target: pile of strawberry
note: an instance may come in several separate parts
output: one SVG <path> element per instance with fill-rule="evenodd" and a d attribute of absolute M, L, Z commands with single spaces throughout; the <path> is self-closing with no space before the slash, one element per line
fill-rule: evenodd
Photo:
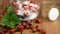
<path fill-rule="evenodd" d="M 38 32 L 36 31 L 43 33 L 41 34 L 46 34 L 46 30 L 45 32 L 43 29 L 42 30 L 38 24 L 39 24 L 43 21 L 42 20 L 38 18 L 38 19 L 31 20 L 25 21 L 20 21 L 22 22 L 18 25 L 17 25 L 15 29 L 11 28 L 6 26 L 1 32 L 0 30 L 0 34 L 5 34 L 6 32 L 10 32 L 8 33 L 12 34 L 17 31 L 22 32 L 23 32 L 24 29 L 31 29 L 33 33 Z M 37 25 L 36 26 L 36 24 L 37 24 Z"/>

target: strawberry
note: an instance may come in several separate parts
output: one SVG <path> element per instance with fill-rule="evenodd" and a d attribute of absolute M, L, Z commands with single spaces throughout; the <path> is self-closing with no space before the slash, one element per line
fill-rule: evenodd
<path fill-rule="evenodd" d="M 9 30 L 10 34 L 12 34 L 16 31 L 13 29 L 11 29 Z"/>
<path fill-rule="evenodd" d="M 22 25 L 20 25 L 17 27 L 20 32 L 22 32 L 24 30 L 24 26 Z"/>
<path fill-rule="evenodd" d="M 27 17 L 28 13 L 23 13 L 25 17 L 26 15 Z"/>
<path fill-rule="evenodd" d="M 4 34 L 4 32 L 2 31 L 0 31 L 0 34 Z"/>
<path fill-rule="evenodd" d="M 46 34 L 46 31 L 42 30 L 41 31 L 42 34 Z"/>
<path fill-rule="evenodd" d="M 3 30 L 6 34 L 7 30 L 7 29 L 3 29 Z"/>
<path fill-rule="evenodd" d="M 27 20 L 28 25 L 29 24 L 32 23 L 31 20 Z"/>
<path fill-rule="evenodd" d="M 31 10 L 31 7 L 33 7 L 28 4 L 29 8 L 28 6 L 28 9 Z"/>
<path fill-rule="evenodd" d="M 30 20 L 34 23 L 35 23 L 35 20 Z"/>
<path fill-rule="evenodd" d="M 17 6 L 16 2 L 13 2 L 12 4 L 15 8 Z"/>
<path fill-rule="evenodd" d="M 26 22 L 23 22 L 22 25 L 25 26 L 27 25 Z"/>
<path fill-rule="evenodd" d="M 29 25 L 25 25 L 27 26 L 24 28 L 29 29 Z"/>
<path fill-rule="evenodd" d="M 26 6 L 26 4 L 22 4 L 22 7 Z"/>
<path fill-rule="evenodd" d="M 39 26 L 37 26 L 37 30 L 40 31 L 41 30 Z"/>
<path fill-rule="evenodd" d="M 5 29 L 7 30 L 12 29 L 10 27 L 6 26 Z"/>
<path fill-rule="evenodd" d="M 38 4 L 38 2 L 34 2 L 34 4 Z"/>
<path fill-rule="evenodd" d="M 30 3 L 33 3 L 33 1 L 30 1 Z"/>
<path fill-rule="evenodd" d="M 36 21 L 37 23 L 41 23 L 41 19 L 38 18 Z"/>

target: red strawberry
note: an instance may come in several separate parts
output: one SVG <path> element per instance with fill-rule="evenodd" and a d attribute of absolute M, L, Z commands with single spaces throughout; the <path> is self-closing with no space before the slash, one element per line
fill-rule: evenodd
<path fill-rule="evenodd" d="M 20 25 L 17 27 L 20 32 L 22 32 L 24 30 L 24 26 L 22 25 Z"/>
<path fill-rule="evenodd" d="M 3 30 L 6 34 L 7 30 L 7 29 L 3 29 Z"/>
<path fill-rule="evenodd" d="M 41 30 L 39 26 L 37 26 L 37 30 L 40 31 Z"/>
<path fill-rule="evenodd" d="M 27 17 L 28 13 L 23 13 L 25 17 L 26 15 Z"/>
<path fill-rule="evenodd" d="M 15 8 L 17 6 L 16 2 L 13 2 L 12 4 Z"/>
<path fill-rule="evenodd" d="M 46 34 L 46 31 L 42 30 L 41 31 L 42 34 Z"/>
<path fill-rule="evenodd" d="M 10 27 L 6 26 L 5 29 L 7 30 L 12 29 Z"/>
<path fill-rule="evenodd" d="M 41 23 L 41 19 L 38 18 L 36 21 L 37 23 Z"/>
<path fill-rule="evenodd" d="M 35 23 L 35 20 L 30 20 L 34 23 Z"/>
<path fill-rule="evenodd" d="M 13 29 L 11 29 L 9 30 L 10 34 L 12 34 L 16 31 Z"/>
<path fill-rule="evenodd" d="M 33 1 L 30 1 L 30 3 L 33 3 Z"/>
<path fill-rule="evenodd" d="M 22 7 L 26 6 L 26 4 L 22 4 Z"/>
<path fill-rule="evenodd" d="M 34 4 L 38 4 L 38 2 L 34 2 Z"/>
<path fill-rule="evenodd" d="M 27 25 L 26 22 L 23 22 L 22 25 L 25 26 Z"/>
<path fill-rule="evenodd" d="M 28 20 L 27 23 L 30 24 L 31 22 L 31 20 Z"/>
<path fill-rule="evenodd" d="M 29 29 L 29 25 L 25 25 L 27 26 L 24 28 Z"/>
<path fill-rule="evenodd" d="M 0 34 L 4 34 L 4 32 L 2 31 L 0 31 Z"/>
<path fill-rule="evenodd" d="M 32 6 L 29 5 L 27 5 L 29 6 L 28 8 L 30 11 Z"/>

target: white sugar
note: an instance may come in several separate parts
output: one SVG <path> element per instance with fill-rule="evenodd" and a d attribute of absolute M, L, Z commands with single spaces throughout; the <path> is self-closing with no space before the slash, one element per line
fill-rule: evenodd
<path fill-rule="evenodd" d="M 18 15 L 22 15 L 24 14 L 20 11 L 22 10 L 18 10 L 17 16 Z"/>

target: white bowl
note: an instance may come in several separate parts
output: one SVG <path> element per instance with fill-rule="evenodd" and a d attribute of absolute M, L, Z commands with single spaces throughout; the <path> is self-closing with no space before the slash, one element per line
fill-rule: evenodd
<path fill-rule="evenodd" d="M 20 18 L 20 20 L 25 21 L 34 19 L 38 16 L 38 12 L 35 13 L 30 15 L 24 18 L 25 19 Z"/>

